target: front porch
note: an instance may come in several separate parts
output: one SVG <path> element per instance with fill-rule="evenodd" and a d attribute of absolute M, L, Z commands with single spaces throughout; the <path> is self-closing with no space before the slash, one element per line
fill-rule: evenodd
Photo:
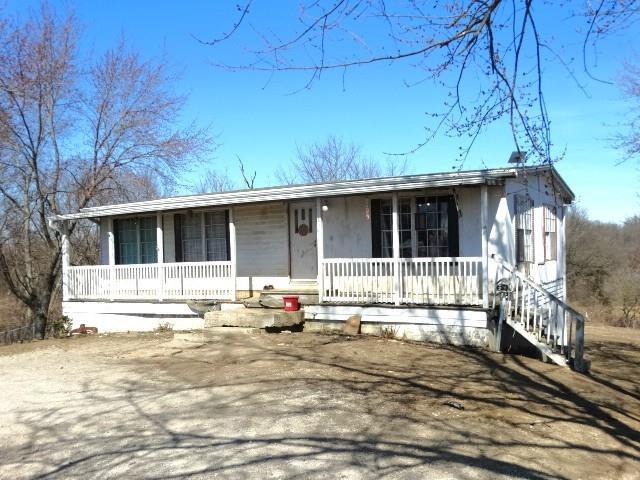
<path fill-rule="evenodd" d="M 248 206 L 230 206 L 174 213 L 157 212 L 147 217 L 108 217 L 101 223 L 104 266 L 70 266 L 69 241 L 63 233 L 63 296 L 65 301 L 150 301 L 205 300 L 235 301 L 267 288 L 285 291 L 301 281 L 316 292 L 320 303 L 400 305 L 452 305 L 489 307 L 488 213 L 487 186 L 482 185 L 464 196 L 469 212 L 476 205 L 478 216 L 462 223 L 452 196 L 428 197 L 423 193 L 393 193 L 372 197 L 349 197 L 309 200 L 267 205 L 258 211 Z M 458 230 L 464 228 L 467 233 L 459 248 Z M 146 259 L 152 263 L 136 263 L 136 259 Z"/>

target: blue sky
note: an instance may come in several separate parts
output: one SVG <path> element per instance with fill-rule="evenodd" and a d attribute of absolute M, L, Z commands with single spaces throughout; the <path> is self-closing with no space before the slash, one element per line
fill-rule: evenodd
<path fill-rule="evenodd" d="M 272 77 L 264 72 L 231 72 L 213 66 L 217 62 L 241 63 L 248 58 L 240 40 L 214 48 L 201 45 L 192 37 L 213 38 L 227 30 L 235 18 L 235 2 L 200 2 L 93 0 L 86 1 L 51 3 L 57 8 L 73 7 L 84 28 L 81 47 L 86 54 L 98 53 L 113 45 L 122 35 L 146 57 L 157 57 L 165 53 L 170 63 L 183 72 L 178 89 L 190 95 L 182 121 L 196 120 L 200 125 L 211 125 L 219 143 L 209 165 L 238 179 L 236 155 L 241 157 L 248 169 L 257 171 L 257 186 L 275 184 L 274 170 L 280 165 L 288 163 L 295 156 L 295 147 L 335 133 L 359 145 L 368 156 L 383 159 L 385 152 L 406 152 L 423 140 L 429 119 L 425 112 L 439 108 L 445 93 L 427 82 L 407 88 L 405 82 L 420 79 L 420 73 L 408 63 L 358 68 L 348 71 L 343 86 L 341 73 L 328 73 L 310 89 L 302 89 L 306 78 L 297 74 L 279 73 Z M 561 65 L 547 65 L 545 77 L 552 87 L 546 93 L 557 153 L 566 149 L 566 156 L 556 167 L 575 192 L 579 202 L 593 218 L 605 221 L 618 221 L 640 212 L 640 174 L 638 161 L 632 159 L 616 167 L 622 153 L 611 148 L 607 139 L 615 132 L 628 107 L 618 87 L 593 81 L 580 74 L 587 94 L 579 90 Z M 464 166 L 468 169 L 505 166 L 513 147 L 508 126 L 502 123 L 490 128 L 480 137 Z M 455 167 L 460 140 L 441 135 L 409 157 L 410 173 L 446 171 Z M 623 62 L 639 55 L 632 48 L 640 29 L 635 27 L 623 34 L 617 34 L 600 45 L 597 58 L 597 74 L 612 80 L 622 69 Z M 291 20 L 291 12 L 296 13 L 296 1 L 262 2 L 256 9 L 256 21 L 265 20 L 277 30 Z M 563 18 L 540 19 L 556 32 L 557 43 L 579 51 L 573 24 L 563 24 Z M 8 11 L 23 11 L 25 6 L 36 2 L 10 1 Z"/>

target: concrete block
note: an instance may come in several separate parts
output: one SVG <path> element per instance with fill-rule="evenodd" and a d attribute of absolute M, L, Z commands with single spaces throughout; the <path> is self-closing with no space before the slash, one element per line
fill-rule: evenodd
<path fill-rule="evenodd" d="M 303 319 L 303 311 L 291 312 L 285 312 L 280 310 L 264 309 L 246 309 L 241 309 L 222 311 L 214 311 L 205 313 L 205 328 L 230 326 L 235 327 L 264 328 L 277 327 L 288 327 L 302 323 Z"/>

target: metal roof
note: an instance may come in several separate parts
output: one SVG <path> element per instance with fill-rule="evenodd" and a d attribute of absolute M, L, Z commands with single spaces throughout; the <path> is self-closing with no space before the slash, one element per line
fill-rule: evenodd
<path fill-rule="evenodd" d="M 204 194 L 170 197 L 138 202 L 108 205 L 85 208 L 76 213 L 54 216 L 52 220 L 67 220 L 83 218 L 92 218 L 148 212 L 155 212 L 190 209 L 199 207 L 220 206 L 286 200 L 352 195 L 433 188 L 497 183 L 506 178 L 550 171 L 571 201 L 575 195 L 553 167 L 547 166 L 537 167 L 505 168 L 387 177 L 311 184 L 281 186 Z"/>

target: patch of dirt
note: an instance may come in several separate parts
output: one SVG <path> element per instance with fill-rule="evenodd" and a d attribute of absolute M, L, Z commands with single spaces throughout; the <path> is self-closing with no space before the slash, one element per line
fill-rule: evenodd
<path fill-rule="evenodd" d="M 224 332 L 205 336 L 198 334 L 143 334 L 94 336 L 0 347 L 0 373 L 6 393 L 0 417 L 0 478 L 96 476 L 107 477 L 332 478 L 598 478 L 625 479 L 640 478 L 640 332 L 610 327 L 588 327 L 586 352 L 593 363 L 589 377 L 532 359 L 483 351 L 362 336 L 352 337 L 303 333 L 264 334 Z"/>

